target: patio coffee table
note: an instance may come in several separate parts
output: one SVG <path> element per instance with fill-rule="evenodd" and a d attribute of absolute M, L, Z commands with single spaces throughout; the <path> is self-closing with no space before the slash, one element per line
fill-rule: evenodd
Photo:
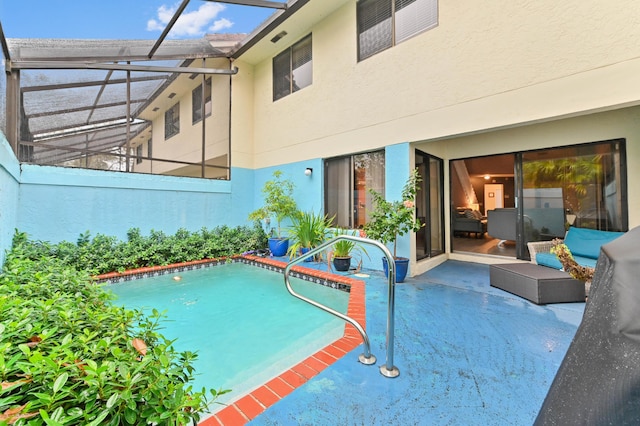
<path fill-rule="evenodd" d="M 574 279 L 566 272 L 547 267 L 529 263 L 515 263 L 511 264 L 490 264 L 490 286 L 496 287 L 524 298 L 537 304 L 572 302 L 585 302 L 585 286 L 584 282 Z"/>

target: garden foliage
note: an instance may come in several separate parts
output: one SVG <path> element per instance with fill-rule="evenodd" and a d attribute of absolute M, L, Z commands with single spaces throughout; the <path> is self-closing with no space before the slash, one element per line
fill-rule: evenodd
<path fill-rule="evenodd" d="M 172 342 L 159 333 L 162 313 L 155 311 L 149 315 L 113 305 L 110 294 L 91 282 L 90 274 L 148 265 L 165 264 L 204 258 L 225 256 L 264 246 L 267 238 L 260 226 L 253 229 L 244 227 L 233 229 L 225 227 L 193 233 L 181 229 L 173 237 L 154 231 L 149 237 L 143 237 L 137 229 L 130 230 L 126 243 L 100 234 L 91 239 L 88 233 L 82 235 L 77 244 L 65 242 L 57 244 L 29 241 L 24 233 L 16 232 L 12 249 L 7 255 L 0 279 L 0 424 L 31 425 L 112 425 L 140 424 L 177 425 L 193 424 L 221 392 L 192 389 L 194 374 L 193 362 L 197 355 L 190 351 L 176 352 Z M 148 348 L 144 357 L 133 345 L 133 339 L 142 339 Z"/>
<path fill-rule="evenodd" d="M 21 250 L 20 256 L 34 260 L 49 256 L 59 259 L 66 265 L 88 272 L 93 275 L 116 271 L 120 272 L 141 267 L 165 265 L 201 259 L 227 257 L 247 251 L 267 247 L 267 237 L 260 224 L 256 223 L 253 227 L 240 226 L 236 227 L 221 226 L 211 230 L 204 228 L 194 233 L 181 228 L 173 235 L 168 235 L 161 231 L 152 230 L 148 236 L 143 236 L 139 228 L 133 228 L 127 231 L 127 241 L 120 241 L 115 237 L 98 234 L 92 238 L 88 231 L 80 235 L 76 243 L 64 241 L 56 244 L 40 241 L 29 241 L 26 234 L 17 232 L 14 237 L 14 250 Z"/>

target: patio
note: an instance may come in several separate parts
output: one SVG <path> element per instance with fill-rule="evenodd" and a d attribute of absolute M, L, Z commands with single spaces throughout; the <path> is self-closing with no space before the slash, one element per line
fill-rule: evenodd
<path fill-rule="evenodd" d="M 405 425 L 481 424 L 486 425 L 529 425 L 534 421 L 553 379 L 580 322 L 586 304 L 576 303 L 539 306 L 500 290 L 489 286 L 489 266 L 450 260 L 428 272 L 396 286 L 394 365 L 400 369 L 400 376 L 394 379 L 384 378 L 378 370 L 385 362 L 385 347 L 387 300 L 386 280 L 376 271 L 366 280 L 367 326 L 373 353 L 379 359 L 373 367 L 359 364 L 357 357 L 362 351 L 361 345 L 252 420 L 250 425 L 353 425 L 357 424 L 376 425 L 400 424 Z"/>

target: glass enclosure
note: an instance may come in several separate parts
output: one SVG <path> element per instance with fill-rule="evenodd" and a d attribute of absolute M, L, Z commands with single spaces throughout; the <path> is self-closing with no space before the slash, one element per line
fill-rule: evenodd
<path fill-rule="evenodd" d="M 21 163 L 181 176 L 229 179 L 230 123 L 230 89 L 233 70 L 223 51 L 214 47 L 216 41 L 206 39 L 168 42 L 157 50 L 153 60 L 148 54 L 154 42 L 150 40 L 121 40 L 96 42 L 92 40 L 64 40 L 57 43 L 39 39 L 7 39 L 12 67 L 9 74 L 3 73 L 0 93 L 10 95 L 9 102 L 2 102 L 2 119 L 8 118 L 3 130 Z"/>

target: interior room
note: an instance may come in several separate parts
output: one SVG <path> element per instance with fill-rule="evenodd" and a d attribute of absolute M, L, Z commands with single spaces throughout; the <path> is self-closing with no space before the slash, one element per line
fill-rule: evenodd
<path fill-rule="evenodd" d="M 450 174 L 451 178 L 452 246 L 453 251 L 509 257 L 516 257 L 515 238 L 515 200 L 514 170 L 515 154 L 497 155 L 464 159 L 452 161 Z M 506 209 L 499 212 L 504 215 L 493 219 L 490 234 L 488 215 L 495 215 L 496 209 Z"/>

